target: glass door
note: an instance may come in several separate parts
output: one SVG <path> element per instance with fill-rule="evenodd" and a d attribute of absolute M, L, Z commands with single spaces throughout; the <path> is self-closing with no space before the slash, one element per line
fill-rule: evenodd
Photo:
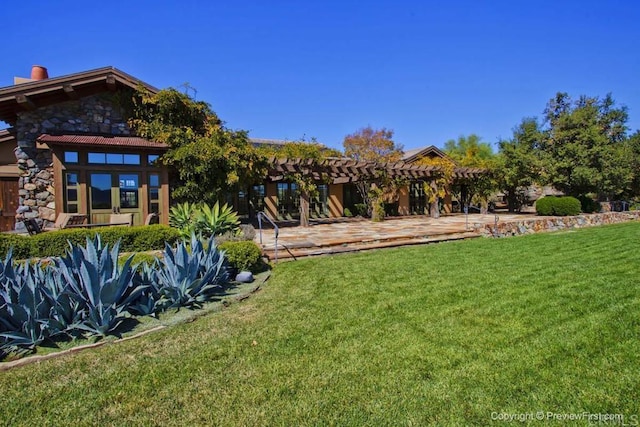
<path fill-rule="evenodd" d="M 113 173 L 98 172 L 89 174 L 90 218 L 92 223 L 108 223 L 112 213 L 134 213 L 134 224 L 141 224 L 142 212 L 142 208 L 140 198 L 140 179 L 139 174 L 133 173 Z"/>

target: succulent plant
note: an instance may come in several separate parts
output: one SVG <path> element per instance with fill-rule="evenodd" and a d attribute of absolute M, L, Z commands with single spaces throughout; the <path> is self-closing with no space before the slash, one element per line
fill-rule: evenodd
<path fill-rule="evenodd" d="M 190 244 L 184 241 L 179 242 L 174 251 L 167 243 L 165 250 L 164 257 L 156 276 L 162 299 L 162 304 L 166 307 L 197 306 L 210 299 L 223 288 L 228 281 L 228 276 L 224 264 L 224 256 L 216 247 L 212 239 L 206 249 L 205 249 L 202 241 L 192 234 Z"/>
<path fill-rule="evenodd" d="M 134 288 L 133 281 L 134 270 L 130 267 L 133 256 L 129 257 L 121 267 L 118 266 L 119 241 L 109 251 L 109 245 L 102 246 L 99 234 L 94 240 L 87 238 L 85 248 L 71 244 L 66 256 L 56 260 L 56 267 L 70 288 L 73 295 L 86 311 L 86 316 L 77 327 L 92 334 L 105 335 L 114 330 L 124 319 L 124 312 L 129 303 L 137 298 L 144 291 L 144 286 L 139 285 Z"/>

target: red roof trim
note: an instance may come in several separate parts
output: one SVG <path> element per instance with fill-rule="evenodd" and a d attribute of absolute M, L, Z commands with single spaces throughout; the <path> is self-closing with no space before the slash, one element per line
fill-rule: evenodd
<path fill-rule="evenodd" d="M 164 150 L 168 149 L 168 145 L 164 143 L 151 141 L 139 137 L 129 136 L 115 136 L 93 135 L 59 135 L 43 134 L 36 141 L 40 143 L 58 145 L 62 144 L 67 145 L 102 146 L 115 146 L 131 148 L 159 149 Z"/>

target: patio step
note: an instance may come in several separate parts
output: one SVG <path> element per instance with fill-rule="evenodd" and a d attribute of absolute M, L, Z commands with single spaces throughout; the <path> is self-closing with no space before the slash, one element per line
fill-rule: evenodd
<path fill-rule="evenodd" d="M 356 240 L 347 238 L 333 241 L 326 241 L 321 245 L 317 245 L 312 242 L 299 242 L 293 245 L 289 245 L 285 242 L 278 243 L 278 260 L 288 260 L 303 257 L 335 254 L 413 245 L 417 245 L 434 243 L 475 238 L 481 237 L 481 234 L 471 231 L 465 232 L 455 232 L 435 234 L 428 236 L 416 237 L 415 235 L 399 236 L 392 236 L 384 238 L 374 238 L 360 239 Z M 275 249 L 272 247 L 263 247 L 263 255 L 271 261 L 275 260 Z"/>

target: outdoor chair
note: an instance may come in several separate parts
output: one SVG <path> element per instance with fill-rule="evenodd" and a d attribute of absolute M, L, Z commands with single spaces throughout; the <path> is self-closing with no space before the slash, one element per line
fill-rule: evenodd
<path fill-rule="evenodd" d="M 30 219 L 24 219 L 23 222 L 27 231 L 28 231 L 29 235 L 34 235 L 39 234 L 43 231 L 40 227 L 37 221 L 33 218 L 28 218 Z"/>
<path fill-rule="evenodd" d="M 158 224 L 159 222 L 159 215 L 156 213 L 152 213 L 148 214 L 145 221 L 145 225 Z"/>
<path fill-rule="evenodd" d="M 84 225 L 87 221 L 87 215 L 83 214 L 60 213 L 56 219 L 53 227 L 47 228 L 43 231 L 50 231 L 64 229 L 70 226 Z"/>
<path fill-rule="evenodd" d="M 132 213 L 126 213 L 124 214 L 111 214 L 110 217 L 109 223 L 112 225 L 123 225 L 132 226 L 133 224 L 133 218 L 134 214 Z"/>

